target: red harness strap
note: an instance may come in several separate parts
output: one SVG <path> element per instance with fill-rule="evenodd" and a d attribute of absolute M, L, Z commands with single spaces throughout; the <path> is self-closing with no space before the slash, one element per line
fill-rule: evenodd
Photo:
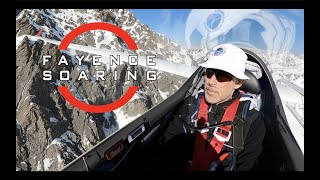
<path fill-rule="evenodd" d="M 223 147 L 224 143 L 229 141 L 231 134 L 231 129 L 232 125 L 227 125 L 229 126 L 224 126 L 216 127 L 214 131 L 214 136 L 211 141 L 209 146 L 206 145 L 207 137 L 207 132 L 201 133 L 197 131 L 195 133 L 195 146 L 194 151 L 191 168 L 191 171 L 208 171 L 211 164 L 217 160 L 219 155 Z M 240 97 L 233 101 L 231 105 L 226 109 L 221 121 L 221 123 L 228 121 L 233 121 L 239 105 Z M 204 123 L 208 122 L 208 106 L 205 101 L 204 96 L 202 96 L 198 112 L 198 123 Z M 221 156 L 218 158 L 222 161 L 228 156 Z M 227 135 L 224 134 L 227 133 Z"/>

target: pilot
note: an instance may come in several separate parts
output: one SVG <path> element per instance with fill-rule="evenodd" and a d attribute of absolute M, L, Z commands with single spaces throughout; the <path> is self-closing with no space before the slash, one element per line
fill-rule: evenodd
<path fill-rule="evenodd" d="M 250 79 L 245 74 L 245 65 L 247 60 L 247 56 L 243 50 L 236 46 L 231 44 L 222 44 L 213 48 L 208 55 L 207 59 L 204 63 L 200 64 L 204 69 L 205 73 L 200 84 L 193 94 L 186 98 L 179 111 L 179 115 L 170 122 L 160 142 L 161 146 L 158 160 L 165 163 L 157 168 L 171 170 L 204 171 L 248 171 L 253 169 L 262 150 L 262 144 L 266 130 L 263 118 L 263 114 L 252 107 L 252 101 L 248 98 L 243 98 L 249 95 L 239 89 L 245 80 Z"/>

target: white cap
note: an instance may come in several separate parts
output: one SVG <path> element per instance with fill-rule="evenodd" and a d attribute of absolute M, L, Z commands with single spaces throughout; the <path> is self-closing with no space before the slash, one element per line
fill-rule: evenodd
<path fill-rule="evenodd" d="M 231 74 L 236 78 L 245 80 L 250 78 L 245 75 L 245 70 L 246 62 L 248 58 L 244 51 L 238 47 L 234 45 L 230 44 L 222 44 L 213 48 L 213 50 L 209 53 L 207 61 L 199 65 L 206 68 L 210 68 L 222 70 L 227 72 Z"/>

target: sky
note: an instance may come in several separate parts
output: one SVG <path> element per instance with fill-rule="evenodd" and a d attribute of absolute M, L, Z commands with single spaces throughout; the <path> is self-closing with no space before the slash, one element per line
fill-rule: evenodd
<path fill-rule="evenodd" d="M 188 16 L 192 10 L 190 9 L 130 9 L 131 12 L 144 24 L 148 25 L 151 29 L 164 35 L 186 48 L 187 46 L 185 35 L 186 24 Z M 287 35 L 282 36 L 283 38 L 278 39 L 274 46 L 279 46 L 280 42 L 288 42 L 286 46 L 284 44 L 281 48 L 289 47 L 290 51 L 294 53 L 299 55 L 304 54 L 304 9 L 279 9 L 273 10 L 269 10 L 260 10 L 274 14 L 277 18 L 283 20 L 280 22 L 289 22 L 294 28 L 290 30 L 290 33 L 284 33 Z M 259 34 L 250 34 L 250 44 L 254 44 L 257 48 L 266 49 L 266 44 L 261 35 L 265 33 L 265 28 L 261 24 L 256 21 L 250 21 L 251 27 L 251 32 L 259 32 Z M 203 37 L 199 31 L 195 30 L 191 36 L 191 48 L 199 48 Z M 274 23 L 268 28 L 278 27 L 283 29 L 283 23 L 278 24 Z M 273 16 L 273 18 L 269 18 L 267 24 L 271 21 L 275 21 Z M 239 36 L 235 35 L 232 39 L 235 41 L 239 41 L 239 39 L 233 38 Z M 283 33 L 277 31 L 276 34 L 279 35 L 283 35 Z M 249 20 L 244 20 L 240 22 L 249 21 Z M 271 38 L 268 39 L 275 39 L 269 35 Z M 238 16 L 236 12 L 234 16 Z M 245 23 L 240 24 L 243 26 Z M 291 41 L 287 40 L 291 38 Z M 242 34 L 244 33 L 236 32 Z M 210 25 L 214 25 L 214 23 Z"/>

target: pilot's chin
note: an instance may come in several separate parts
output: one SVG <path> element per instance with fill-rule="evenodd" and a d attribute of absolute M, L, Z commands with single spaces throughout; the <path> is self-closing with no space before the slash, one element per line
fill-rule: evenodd
<path fill-rule="evenodd" d="M 214 99 L 216 99 L 213 95 L 209 95 L 206 91 L 205 93 L 205 99 L 208 103 L 213 104 L 217 103 L 216 102 L 216 100 Z"/>

